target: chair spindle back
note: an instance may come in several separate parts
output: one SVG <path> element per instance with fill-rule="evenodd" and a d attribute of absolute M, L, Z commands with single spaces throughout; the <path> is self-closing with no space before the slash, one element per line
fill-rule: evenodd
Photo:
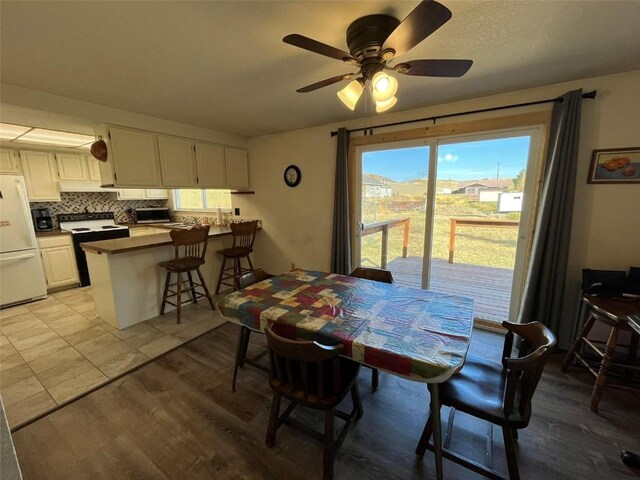
<path fill-rule="evenodd" d="M 552 332 L 540 322 L 532 322 L 524 324 L 517 324 L 505 321 L 501 325 L 508 330 L 505 339 L 502 361 L 506 376 L 506 384 L 503 402 L 503 411 L 508 417 L 516 410 L 521 417 L 529 418 L 531 413 L 531 401 L 546 364 L 552 351 L 556 344 L 556 339 Z M 522 338 L 518 356 L 512 357 L 512 349 L 515 334 Z"/>
<path fill-rule="evenodd" d="M 341 379 L 340 361 L 338 356 L 344 349 L 343 345 L 326 346 L 313 341 L 295 341 L 284 338 L 274 333 L 270 326 L 265 331 L 269 348 L 270 366 L 270 385 L 283 393 L 307 398 L 312 397 L 318 402 L 325 400 L 329 401 L 340 393 Z"/>
<path fill-rule="evenodd" d="M 390 271 L 381 269 L 362 267 L 358 267 L 348 276 L 359 278 L 385 283 L 392 284 L 394 283 L 392 274 Z"/>
<path fill-rule="evenodd" d="M 210 226 L 198 226 L 185 230 L 171 230 L 170 235 L 172 239 L 174 247 L 174 256 L 176 260 L 186 258 L 192 258 L 200 260 L 204 260 L 207 245 Z"/>
<path fill-rule="evenodd" d="M 254 243 L 258 222 L 259 221 L 248 221 L 250 222 L 232 223 L 229 225 L 233 236 L 233 247 L 240 247 L 252 249 Z"/>

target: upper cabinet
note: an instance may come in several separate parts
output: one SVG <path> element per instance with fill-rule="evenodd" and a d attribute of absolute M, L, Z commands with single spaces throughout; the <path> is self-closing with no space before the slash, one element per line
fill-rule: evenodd
<path fill-rule="evenodd" d="M 58 169 L 59 179 L 65 181 L 89 181 L 89 173 L 87 165 L 86 157 L 85 155 L 64 153 L 56 153 L 55 157 Z"/>
<path fill-rule="evenodd" d="M 157 139 L 162 179 L 162 185 L 168 187 L 193 187 L 197 185 L 197 177 L 193 142 L 188 139 L 163 136 L 158 135 Z"/>
<path fill-rule="evenodd" d="M 246 189 L 250 187 L 247 151 L 245 149 L 197 141 L 189 138 L 175 137 L 119 127 L 105 125 L 96 129 L 96 136 L 108 142 L 108 160 L 99 164 L 102 184 L 122 187 L 213 188 Z"/>
<path fill-rule="evenodd" d="M 223 146 L 201 142 L 195 142 L 195 155 L 197 168 L 198 184 L 199 188 L 226 188 L 226 177 L 224 152 L 225 148 Z"/>
<path fill-rule="evenodd" d="M 17 151 L 10 149 L 0 149 L 0 173 L 5 174 L 10 174 L 21 175 L 22 171 L 19 157 Z"/>
<path fill-rule="evenodd" d="M 152 133 L 115 127 L 110 127 L 108 133 L 111 148 L 109 154 L 113 163 L 114 184 L 121 186 L 159 186 L 161 183 L 156 136 Z"/>
<path fill-rule="evenodd" d="M 245 189 L 250 187 L 247 151 L 243 149 L 226 147 L 224 148 L 226 177 L 226 184 L 227 188 L 238 189 Z"/>
<path fill-rule="evenodd" d="M 101 182 L 100 169 L 100 162 L 91 155 L 86 156 L 87 167 L 89 175 L 89 180 L 96 182 Z"/>
<path fill-rule="evenodd" d="M 55 166 L 55 161 L 51 153 L 38 151 L 20 151 L 22 167 L 24 173 L 28 196 L 30 201 L 61 201 L 58 185 L 58 178 Z"/>

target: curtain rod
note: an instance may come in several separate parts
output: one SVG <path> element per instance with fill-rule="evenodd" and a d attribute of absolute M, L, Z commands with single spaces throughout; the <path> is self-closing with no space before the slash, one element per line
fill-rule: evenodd
<path fill-rule="evenodd" d="M 529 106 L 550 103 L 561 103 L 563 100 L 562 96 L 558 98 L 515 104 L 501 106 L 483 109 L 467 111 L 449 114 L 435 116 L 397 122 L 384 124 L 373 126 L 347 130 L 349 133 L 363 131 L 372 131 L 373 129 L 407 124 L 428 121 L 433 121 L 435 125 L 436 120 L 446 118 L 479 113 Z M 597 90 L 582 94 L 582 99 L 594 99 L 597 94 Z M 336 131 L 331 131 L 331 137 L 335 136 L 339 133 Z"/>

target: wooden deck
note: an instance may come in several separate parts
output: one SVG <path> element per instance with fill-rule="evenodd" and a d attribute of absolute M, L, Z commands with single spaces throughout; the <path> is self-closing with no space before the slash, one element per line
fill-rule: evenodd
<path fill-rule="evenodd" d="M 465 264 L 451 264 L 443 259 L 433 259 L 431 265 L 431 278 L 430 289 L 435 291 L 474 298 L 475 318 L 496 322 L 508 320 L 513 270 L 509 269 Z M 421 288 L 422 263 L 424 258 L 413 256 L 405 258 L 398 257 L 390 261 L 386 268 L 392 272 L 396 284 Z"/>

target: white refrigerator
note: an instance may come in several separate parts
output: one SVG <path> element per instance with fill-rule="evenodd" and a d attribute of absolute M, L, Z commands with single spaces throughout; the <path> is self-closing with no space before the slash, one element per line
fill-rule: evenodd
<path fill-rule="evenodd" d="M 25 186 L 24 177 L 12 175 L 0 175 L 0 307 L 8 305 L 46 297 L 46 283 L 42 263 L 33 225 Z"/>

